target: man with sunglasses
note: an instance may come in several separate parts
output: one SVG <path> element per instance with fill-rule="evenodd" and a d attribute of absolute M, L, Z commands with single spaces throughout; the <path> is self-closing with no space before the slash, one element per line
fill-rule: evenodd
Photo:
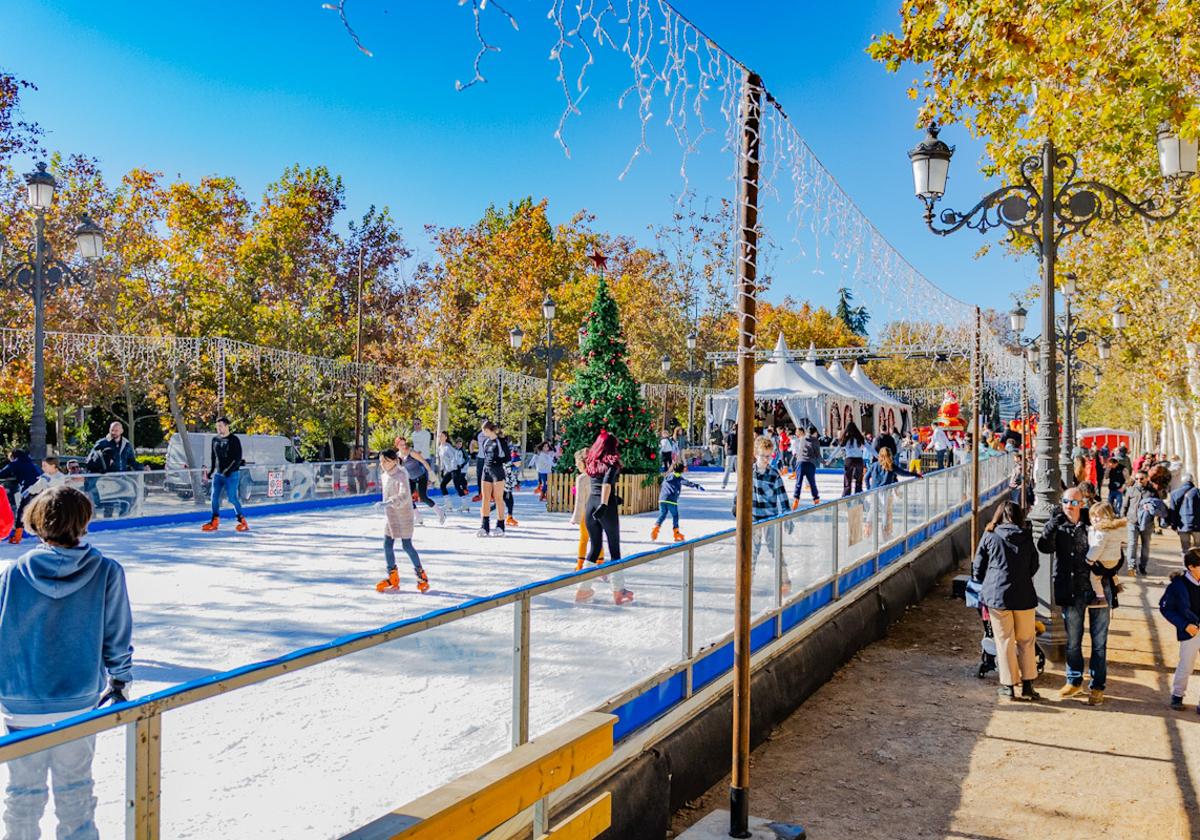
<path fill-rule="evenodd" d="M 1066 682 L 1058 694 L 1065 699 L 1083 691 L 1083 664 L 1082 641 L 1086 613 L 1091 640 L 1089 705 L 1098 705 L 1103 702 L 1107 671 L 1106 653 L 1108 629 L 1114 597 L 1111 575 L 1102 578 L 1107 601 L 1099 605 L 1088 605 L 1093 593 L 1088 575 L 1095 570 L 1087 561 L 1089 546 L 1089 521 L 1082 492 L 1077 487 L 1064 491 L 1060 508 L 1045 525 L 1037 546 L 1040 552 L 1054 555 L 1053 579 L 1055 603 L 1062 608 L 1067 639 L 1066 662 Z"/>

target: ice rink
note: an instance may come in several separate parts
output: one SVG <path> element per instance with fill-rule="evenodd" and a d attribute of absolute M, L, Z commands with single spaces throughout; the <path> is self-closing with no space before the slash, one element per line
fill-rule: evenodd
<path fill-rule="evenodd" d="M 162 824 L 166 838 L 339 836 L 510 747 L 512 607 L 505 607 L 166 714 L 163 719 Z M 89 539 L 126 569 L 135 622 L 135 696 L 568 572 L 575 567 L 578 532 L 567 514 L 549 514 L 527 489 L 516 495 L 517 526 L 504 538 L 478 538 L 478 505 L 470 515 L 451 513 L 443 527 L 429 511 L 414 537 L 433 588 L 419 595 L 406 556 L 396 548 L 403 592 L 379 595 L 373 586 L 383 575 L 382 514 L 370 505 L 252 518 L 250 532 L 202 533 L 196 524 L 99 532 Z M 531 732 L 535 734 L 602 702 L 679 657 L 681 617 L 680 559 L 674 556 L 631 570 L 626 585 L 636 593 L 634 603 L 617 608 L 603 583 L 591 604 L 576 604 L 569 590 L 535 598 L 531 618 Z M 732 555 L 721 546 L 696 549 L 696 646 L 729 631 L 732 619 Z M 124 832 L 124 732 L 99 735 L 96 764 L 101 837 L 118 837 Z M 732 489 L 721 490 L 721 473 L 690 473 L 708 492 L 683 489 L 681 530 L 689 539 L 731 528 Z M 815 517 L 786 538 L 785 555 L 796 589 L 828 572 L 828 550 Z M 655 512 L 622 519 L 622 553 L 627 557 L 656 547 L 648 538 Z M 772 565 L 768 554 L 755 573 L 755 609 L 771 605 Z M 841 476 L 820 475 L 819 482 L 826 501 L 840 496 Z M 0 561 L 12 560 L 30 546 L 0 546 Z M 670 545 L 669 518 L 657 545 Z"/>

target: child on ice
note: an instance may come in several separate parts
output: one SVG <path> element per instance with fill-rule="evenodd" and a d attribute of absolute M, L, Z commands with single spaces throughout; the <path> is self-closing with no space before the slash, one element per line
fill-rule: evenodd
<path fill-rule="evenodd" d="M 788 497 L 782 476 L 774 463 L 776 452 L 775 444 L 770 437 L 760 436 L 754 441 L 755 462 L 752 473 L 752 520 L 756 523 L 789 512 Z M 774 556 L 776 550 L 773 530 L 766 527 L 753 529 L 752 548 L 752 570 L 764 540 L 768 546 L 768 551 Z M 782 563 L 782 595 L 789 595 L 791 585 L 786 563 Z M 790 521 L 785 523 L 785 527 L 790 534 L 794 526 Z"/>
<path fill-rule="evenodd" d="M 682 487 L 686 486 L 704 492 L 704 487 L 683 477 L 685 466 L 682 461 L 676 459 L 663 481 L 660 489 L 659 510 L 659 515 L 651 531 L 651 540 L 656 542 L 661 526 L 669 514 L 672 518 L 673 526 L 673 534 L 675 542 L 682 542 L 685 538 L 679 529 L 679 517 L 678 502 Z"/>
<path fill-rule="evenodd" d="M 38 494 L 27 507 L 24 518 L 43 542 L 0 573 L 0 694 L 0 711 L 8 733 L 56 723 L 112 702 L 125 702 L 132 678 L 131 611 L 122 566 L 81 541 L 94 510 L 88 497 L 74 488 L 61 483 Z M 97 838 L 92 771 L 96 735 L 87 735 L 9 762 L 3 815 L 7 837 L 36 837 L 49 796 L 47 777 L 54 795 L 58 837 Z"/>
<path fill-rule="evenodd" d="M 383 508 L 385 516 L 383 545 L 388 576 L 376 585 L 377 592 L 398 592 L 400 587 L 394 551 L 395 540 L 399 539 L 416 572 L 418 592 L 426 592 L 429 588 L 428 579 L 412 541 L 415 519 L 411 488 L 407 471 L 402 467 L 398 450 L 389 448 L 382 451 L 379 457 L 383 501 L 378 504 Z"/>
<path fill-rule="evenodd" d="M 514 507 L 514 494 L 520 486 L 522 466 L 520 446 L 511 448 L 511 455 L 505 465 L 505 473 L 503 497 L 507 512 L 506 525 L 514 528 L 520 524 L 512 515 Z"/>
<path fill-rule="evenodd" d="M 532 466 L 538 477 L 538 484 L 535 492 L 541 500 L 545 502 L 548 489 L 548 479 L 555 463 L 555 457 L 549 442 L 544 441 L 538 447 L 537 451 L 532 459 Z"/>

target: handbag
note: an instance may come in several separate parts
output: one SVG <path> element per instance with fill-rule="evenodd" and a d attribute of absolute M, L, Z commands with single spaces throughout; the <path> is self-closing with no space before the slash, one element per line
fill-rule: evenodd
<path fill-rule="evenodd" d="M 980 599 L 982 587 L 982 583 L 971 578 L 967 581 L 964 599 L 967 607 L 973 609 L 978 609 L 981 605 Z"/>

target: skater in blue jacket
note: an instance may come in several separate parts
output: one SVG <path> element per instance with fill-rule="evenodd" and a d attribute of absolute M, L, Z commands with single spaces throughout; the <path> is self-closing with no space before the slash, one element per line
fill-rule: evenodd
<path fill-rule="evenodd" d="M 660 490 L 659 509 L 659 514 L 654 525 L 651 530 L 651 541 L 656 541 L 662 525 L 668 515 L 672 517 L 674 542 L 682 542 L 685 538 L 679 529 L 679 512 L 678 503 L 682 487 L 686 486 L 704 492 L 704 487 L 683 477 L 685 466 L 681 460 L 675 460 L 663 479 Z"/>

